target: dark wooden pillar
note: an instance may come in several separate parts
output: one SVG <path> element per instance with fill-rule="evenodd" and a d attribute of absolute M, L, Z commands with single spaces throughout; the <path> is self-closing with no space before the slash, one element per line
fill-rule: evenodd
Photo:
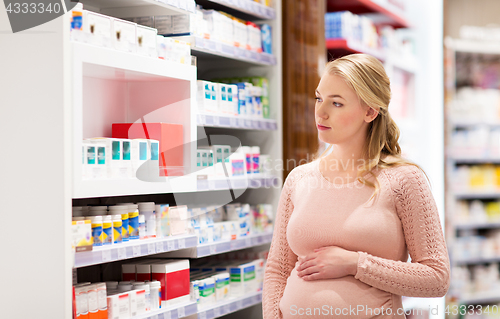
<path fill-rule="evenodd" d="M 320 78 L 320 74 L 326 62 L 325 36 L 324 25 L 324 16 L 326 8 L 325 0 L 294 0 L 284 2 L 282 7 L 283 13 L 283 142 L 284 178 L 297 165 L 310 161 L 317 152 L 319 147 L 317 130 L 315 125 L 314 112 L 314 93 Z"/>

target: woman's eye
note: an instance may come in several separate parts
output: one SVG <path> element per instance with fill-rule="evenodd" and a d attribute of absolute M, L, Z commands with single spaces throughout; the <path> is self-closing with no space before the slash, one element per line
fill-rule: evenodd
<path fill-rule="evenodd" d="M 320 97 L 315 97 L 316 101 L 321 102 L 322 101 Z"/>
<path fill-rule="evenodd" d="M 337 102 L 333 102 L 333 104 L 335 107 L 339 107 L 344 106 L 342 104 Z"/>

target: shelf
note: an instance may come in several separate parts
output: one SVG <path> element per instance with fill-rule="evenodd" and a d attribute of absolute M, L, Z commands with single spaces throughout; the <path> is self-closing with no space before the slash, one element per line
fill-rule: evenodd
<path fill-rule="evenodd" d="M 175 305 L 158 310 L 154 311 L 150 311 L 144 314 L 136 316 L 131 319 L 176 319 L 190 316 L 195 315 L 198 311 L 197 302 L 191 302 L 185 304 L 179 305 Z"/>
<path fill-rule="evenodd" d="M 256 188 L 262 188 L 277 187 L 279 180 L 276 176 L 262 176 L 259 174 L 255 174 L 255 176 L 242 177 L 238 178 L 231 178 L 227 179 L 223 178 L 211 179 L 205 179 L 205 175 L 199 175 L 197 182 L 197 187 L 196 191 L 218 191 L 232 189 L 236 189 L 241 190 L 249 188 L 255 189 Z"/>
<path fill-rule="evenodd" d="M 266 6 L 254 1 L 244 0 L 196 0 L 197 4 L 199 4 L 205 9 L 213 9 L 223 11 L 236 16 L 242 19 L 249 20 L 271 20 L 276 18 L 275 10 L 273 8 Z"/>
<path fill-rule="evenodd" d="M 477 126 L 481 125 L 490 126 L 490 128 L 500 128 L 500 122 L 499 122 L 495 120 L 490 121 L 480 120 L 448 120 L 451 127 L 466 127 Z"/>
<path fill-rule="evenodd" d="M 491 292 L 486 292 L 471 294 L 472 295 L 466 297 L 459 300 L 460 304 L 472 305 L 483 304 L 489 304 L 496 303 L 500 302 L 500 292 L 498 291 L 495 291 Z"/>
<path fill-rule="evenodd" d="M 489 156 L 482 157 L 478 157 L 458 156 L 448 156 L 448 159 L 452 161 L 457 163 L 468 164 L 476 164 L 489 163 L 493 163 L 500 164 L 500 157 L 487 157 Z"/>
<path fill-rule="evenodd" d="M 188 1 L 181 1 L 163 0 L 162 2 L 153 0 L 81 0 L 82 4 L 85 6 L 90 6 L 98 9 L 101 14 L 107 15 L 119 18 L 125 18 L 141 16 L 168 15 L 186 14 L 190 12 L 195 12 L 195 6 L 189 6 Z"/>
<path fill-rule="evenodd" d="M 145 256 L 188 248 L 197 246 L 198 240 L 196 235 L 186 235 L 184 236 L 174 236 L 166 238 L 156 239 L 135 240 L 119 244 L 115 244 L 107 246 L 94 247 L 92 251 L 84 252 L 79 252 L 75 254 L 75 268 L 83 267 L 93 265 L 121 260 Z"/>
<path fill-rule="evenodd" d="M 455 198 L 460 199 L 493 199 L 500 198 L 500 192 L 491 192 L 484 191 L 486 192 L 481 192 L 477 191 L 479 192 L 458 192 L 454 193 Z"/>
<path fill-rule="evenodd" d="M 74 59 L 84 63 L 83 72 L 83 76 L 110 80 L 125 81 L 164 81 L 181 80 L 190 81 L 196 78 L 196 67 L 189 65 L 177 63 L 170 61 L 140 55 L 92 45 L 73 41 L 72 46 Z"/>
<path fill-rule="evenodd" d="M 143 181 L 137 179 L 95 180 L 85 180 L 74 183 L 73 198 L 77 199 L 101 197 L 140 195 L 153 194 L 182 193 L 186 193 L 204 191 L 220 191 L 232 189 L 244 190 L 249 188 L 274 187 L 278 185 L 279 179 L 274 176 L 261 176 L 259 173 L 252 176 L 236 178 L 207 178 L 207 175 L 198 175 L 192 174 L 187 176 L 173 177 L 160 177 L 155 182 Z"/>
<path fill-rule="evenodd" d="M 197 126 L 218 127 L 239 129 L 258 130 L 277 130 L 277 121 L 270 119 L 257 119 L 241 117 L 225 115 L 197 114 Z"/>
<path fill-rule="evenodd" d="M 500 256 L 495 256 L 497 257 L 483 258 L 473 258 L 467 259 L 457 260 L 454 262 L 458 265 L 471 265 L 480 264 L 491 263 L 500 262 Z"/>
<path fill-rule="evenodd" d="M 241 238 L 234 240 L 203 244 L 199 244 L 195 247 L 180 250 L 169 253 L 169 256 L 176 258 L 182 257 L 183 258 L 199 258 L 217 254 L 249 248 L 270 243 L 272 239 L 273 233 L 271 232 L 265 232 L 267 233 L 252 234 L 245 238 Z"/>
<path fill-rule="evenodd" d="M 445 40 L 445 46 L 455 51 L 473 53 L 492 54 L 496 55 L 500 55 L 500 44 L 496 41 L 478 41 L 462 39 L 453 39 L 448 36 Z"/>
<path fill-rule="evenodd" d="M 403 16 L 402 10 L 392 5 L 379 3 L 382 1 L 362 0 L 352 0 L 348 1 L 340 0 L 327 0 L 327 12 L 340 11 L 349 11 L 355 14 L 374 14 L 374 23 L 379 24 L 391 25 L 395 28 L 408 28 L 409 24 Z"/>
<path fill-rule="evenodd" d="M 261 291 L 239 297 L 232 299 L 209 306 L 202 308 L 198 311 L 198 319 L 209 319 L 221 317 L 221 316 L 256 305 L 262 302 L 262 293 Z"/>
<path fill-rule="evenodd" d="M 178 37 L 184 41 L 191 43 L 191 54 L 201 58 L 213 59 L 214 58 L 227 58 L 255 65 L 262 65 L 267 66 L 272 65 L 276 65 L 277 61 L 275 56 L 267 53 L 258 53 L 254 51 L 244 49 L 211 40 L 198 37 L 191 36 L 189 37 Z"/>
<path fill-rule="evenodd" d="M 455 227 L 458 230 L 480 229 L 491 229 L 500 228 L 500 222 L 486 222 L 482 223 L 476 223 L 460 224 L 456 224 Z"/>
<path fill-rule="evenodd" d="M 358 53 L 364 53 L 369 54 L 377 58 L 382 61 L 386 61 L 386 54 L 379 50 L 371 48 L 366 47 L 359 43 L 350 40 L 338 38 L 339 39 L 326 39 L 326 46 L 327 50 L 332 51 L 338 51 L 342 54 L 349 53 L 347 54 Z"/>

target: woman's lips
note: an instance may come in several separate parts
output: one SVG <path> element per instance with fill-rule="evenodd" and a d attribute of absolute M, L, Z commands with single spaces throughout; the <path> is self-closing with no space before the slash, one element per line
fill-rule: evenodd
<path fill-rule="evenodd" d="M 319 130 L 328 130 L 332 128 L 324 126 L 323 125 L 317 124 L 318 131 Z"/>

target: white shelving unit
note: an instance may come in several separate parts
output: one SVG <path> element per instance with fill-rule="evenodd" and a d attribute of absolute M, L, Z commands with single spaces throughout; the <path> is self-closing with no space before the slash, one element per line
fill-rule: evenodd
<path fill-rule="evenodd" d="M 492 187 L 488 189 L 467 190 L 467 185 L 461 188 L 453 187 L 451 178 L 448 182 L 447 197 L 449 210 L 447 211 L 448 219 L 451 223 L 448 239 L 449 250 L 453 252 L 453 247 L 460 232 L 488 231 L 500 228 L 500 223 L 495 221 L 483 222 L 458 222 L 454 220 L 455 208 L 455 203 L 460 200 L 472 201 L 477 200 L 500 200 L 500 192 Z M 493 54 L 500 55 L 500 46 L 495 43 L 489 43 L 457 39 L 445 38 L 445 45 L 447 50 L 448 66 L 447 71 L 448 79 L 446 88 L 449 94 L 448 101 L 454 99 L 457 89 L 456 84 L 457 80 L 456 63 L 457 54 L 469 53 L 477 55 L 485 54 L 489 55 Z M 489 154 L 495 154 L 488 149 L 453 149 L 451 145 L 447 150 L 446 166 L 450 176 L 458 165 L 500 164 L 500 158 Z M 480 126 L 485 126 L 491 129 L 498 128 L 500 124 L 493 114 L 490 118 L 481 119 L 477 118 L 459 118 L 448 110 L 446 115 L 447 123 L 447 132 L 449 136 L 456 130 Z M 456 296 L 461 305 L 497 305 L 500 301 L 500 293 L 496 291 L 478 291 L 473 293 L 463 292 Z M 470 267 L 500 262 L 500 256 L 477 257 L 471 258 L 460 258 L 451 254 L 452 267 L 466 266 Z"/>
<path fill-rule="evenodd" d="M 218 1 L 232 9 L 261 18 L 275 18 L 268 21 L 273 31 L 273 56 L 249 54 L 238 50 L 215 52 L 209 48 L 193 48 L 193 54 L 198 56 L 197 66 L 183 65 L 71 41 L 68 14 L 18 34 L 11 34 L 7 13 L 0 7 L 0 37 L 2 44 L 0 86 L 8 89 L 2 91 L 2 111 L 0 131 L 4 137 L 13 137 L 4 146 L 19 151 L 14 158 L 2 158 L 2 202 L 6 211 L 18 212 L 21 205 L 26 224 L 22 230 L 34 236 L 19 236 L 7 229 L 1 239 L 16 238 L 16 244 L 5 248 L 5 256 L 16 256 L 15 261 L 1 268 L 10 274 L 3 283 L 14 288 L 4 301 L 14 307 L 2 313 L 8 318 L 20 318 L 19 310 L 26 306 L 18 297 L 27 290 L 17 284 L 21 274 L 37 272 L 30 283 L 30 292 L 36 297 L 30 305 L 42 313 L 51 313 L 51 318 L 72 318 L 72 266 L 80 267 L 176 250 L 196 246 L 195 236 L 125 244 L 121 247 L 102 248 L 76 256 L 71 252 L 71 214 L 72 200 L 131 195 L 157 194 L 239 189 L 238 196 L 242 196 L 246 188 L 258 188 L 281 184 L 281 172 L 275 171 L 272 176 L 254 176 L 250 178 L 225 180 L 226 187 L 216 180 L 199 181 L 194 173 L 183 177 L 170 177 L 157 184 L 134 180 L 85 181 L 81 179 L 81 140 L 88 137 L 111 136 L 111 123 L 138 120 L 184 124 L 184 169 L 187 174 L 195 167 L 196 141 L 203 138 L 203 123 L 198 122 L 196 103 L 196 82 L 203 68 L 203 75 L 224 73 L 228 76 L 265 76 L 269 79 L 271 114 L 272 120 L 258 120 L 256 126 L 230 126 L 218 125 L 218 129 L 228 129 L 229 133 L 237 131 L 245 145 L 260 145 L 262 153 L 271 155 L 271 159 L 282 160 L 281 105 L 281 1 L 277 0 L 273 10 L 263 10 L 253 5 L 240 8 L 241 1 Z M 83 0 L 84 8 L 116 17 L 186 13 L 183 1 L 125 0 Z M 198 313 L 197 304 L 191 303 L 138 318 L 178 318 Z M 277 207 L 280 188 L 270 188 L 264 192 L 245 194 L 244 201 L 270 203 Z M 234 311 L 260 302 L 260 293 L 236 301 L 228 307 Z M 271 235 L 253 238 L 250 244 L 268 243 Z M 250 247 L 244 241 L 233 245 L 232 250 Z M 211 312 L 223 314 L 226 306 Z M 14 225 L 14 220 L 9 216 L 3 220 Z M 231 69 L 231 61 L 242 64 Z M 19 141 L 26 146 L 21 151 Z M 55 287 L 47 294 L 48 287 Z"/>

